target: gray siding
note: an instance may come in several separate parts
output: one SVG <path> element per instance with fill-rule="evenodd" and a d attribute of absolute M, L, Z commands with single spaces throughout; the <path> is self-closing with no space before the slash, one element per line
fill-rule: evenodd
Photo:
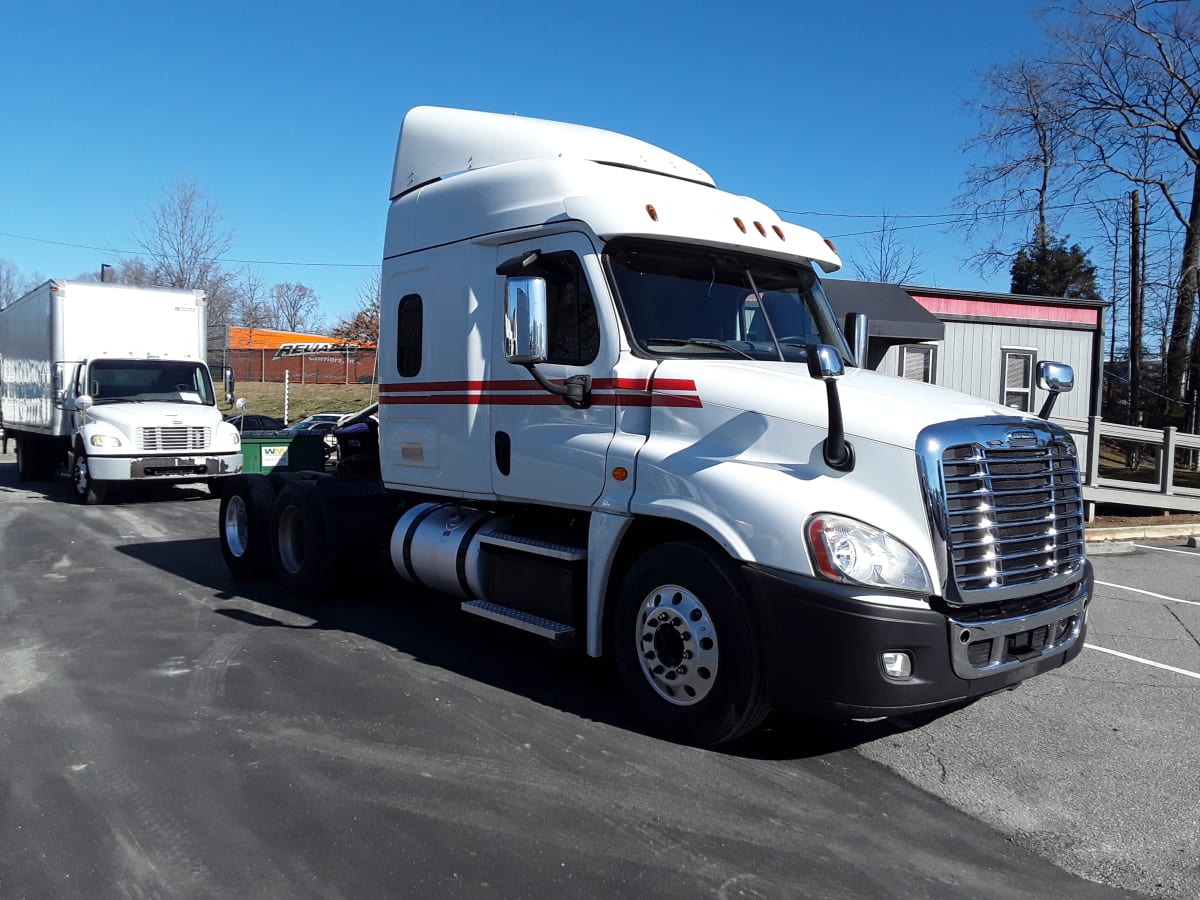
<path fill-rule="evenodd" d="M 1060 396 L 1052 413 L 1055 417 L 1085 419 L 1089 411 L 1089 395 L 1093 378 L 1092 344 L 1094 335 L 1092 331 L 1027 326 L 1018 323 L 1004 324 L 965 322 L 945 322 L 945 340 L 937 343 L 936 384 L 995 402 L 1002 402 L 1001 348 L 1031 348 L 1036 350 L 1036 361 L 1052 360 L 1069 364 L 1075 369 L 1075 388 L 1071 393 Z M 878 368 L 883 374 L 897 374 L 900 348 L 888 348 Z M 1037 412 L 1048 394 L 1034 387 L 1033 412 Z"/>

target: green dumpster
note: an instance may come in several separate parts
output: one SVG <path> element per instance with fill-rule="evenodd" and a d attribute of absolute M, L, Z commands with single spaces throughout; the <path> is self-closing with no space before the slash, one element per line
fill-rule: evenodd
<path fill-rule="evenodd" d="M 268 474 L 273 471 L 325 470 L 326 444 L 323 435 L 314 433 L 290 434 L 279 432 L 243 432 L 241 444 L 243 455 L 243 472 L 249 474 Z"/>

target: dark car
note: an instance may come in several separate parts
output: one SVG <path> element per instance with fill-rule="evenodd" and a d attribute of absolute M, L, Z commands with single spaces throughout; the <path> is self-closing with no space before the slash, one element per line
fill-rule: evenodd
<path fill-rule="evenodd" d="M 224 415 L 225 421 L 231 422 L 240 431 L 274 431 L 283 429 L 285 426 L 282 420 L 269 416 L 257 414 L 239 414 Z"/>

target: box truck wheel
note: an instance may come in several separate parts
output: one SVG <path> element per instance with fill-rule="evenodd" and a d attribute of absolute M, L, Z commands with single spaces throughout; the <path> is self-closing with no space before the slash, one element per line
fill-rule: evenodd
<path fill-rule="evenodd" d="M 275 498 L 275 491 L 269 479 L 260 473 L 235 476 L 228 481 L 222 494 L 219 515 L 219 533 L 222 553 L 228 568 L 239 579 L 253 579 L 269 574 L 272 568 L 270 529 Z"/>
<path fill-rule="evenodd" d="M 611 644 L 621 682 L 648 723 L 672 739 L 700 745 L 712 745 L 738 737 L 758 727 L 768 712 L 760 646 L 739 573 L 719 549 L 689 542 L 675 542 L 650 549 L 634 562 L 621 584 L 612 621 Z"/>
<path fill-rule="evenodd" d="M 17 437 L 16 457 L 18 478 L 22 481 L 41 481 L 51 479 L 55 474 L 62 452 L 55 443 L 37 436 L 23 434 Z"/>
<path fill-rule="evenodd" d="M 92 478 L 89 471 L 87 455 L 80 443 L 74 450 L 72 468 L 72 482 L 76 499 L 88 505 L 95 505 L 104 503 L 107 493 L 108 485 L 104 482 L 99 482 Z"/>
<path fill-rule="evenodd" d="M 34 460 L 34 450 L 32 446 L 33 438 L 21 434 L 17 439 L 16 453 L 17 473 L 20 481 L 28 481 L 37 480 L 36 464 Z"/>
<path fill-rule="evenodd" d="M 283 487 L 274 503 L 271 530 L 271 553 L 277 579 L 295 595 L 315 599 L 328 591 L 336 575 L 337 553 L 336 536 L 331 531 L 323 502 L 312 484 L 290 482 Z"/>

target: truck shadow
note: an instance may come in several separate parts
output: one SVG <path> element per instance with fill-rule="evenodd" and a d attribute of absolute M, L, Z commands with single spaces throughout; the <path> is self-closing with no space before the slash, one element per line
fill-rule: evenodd
<path fill-rule="evenodd" d="M 461 612 L 456 599 L 410 585 L 380 562 L 377 569 L 350 576 L 330 598 L 314 601 L 295 597 L 272 581 L 240 581 L 227 572 L 216 538 L 125 544 L 115 549 L 128 556 L 212 590 L 213 613 L 237 627 L 340 631 L 355 634 L 442 669 L 591 721 L 654 737 L 628 707 L 609 661 L 590 658 L 580 649 L 560 650 L 541 639 Z M 916 723 L 895 718 L 866 722 L 842 722 L 775 713 L 759 731 L 716 749 L 725 755 L 764 760 L 800 759 L 836 753 L 913 728 Z M 308 624 L 293 624 L 293 615 L 313 620 Z M 289 614 L 284 618 L 274 616 L 272 611 Z M 247 600 L 259 608 L 247 610 Z"/>
<path fill-rule="evenodd" d="M 201 484 L 195 483 L 174 484 L 166 483 L 142 483 L 138 484 L 122 484 L 110 489 L 105 505 L 122 505 L 165 501 L 193 501 L 217 499 L 218 495 Z M 76 502 L 71 483 L 67 475 L 61 473 L 51 480 L 22 482 L 18 476 L 15 460 L 10 452 L 7 457 L 0 455 L 0 494 L 21 494 L 53 501 L 71 503 Z"/>

